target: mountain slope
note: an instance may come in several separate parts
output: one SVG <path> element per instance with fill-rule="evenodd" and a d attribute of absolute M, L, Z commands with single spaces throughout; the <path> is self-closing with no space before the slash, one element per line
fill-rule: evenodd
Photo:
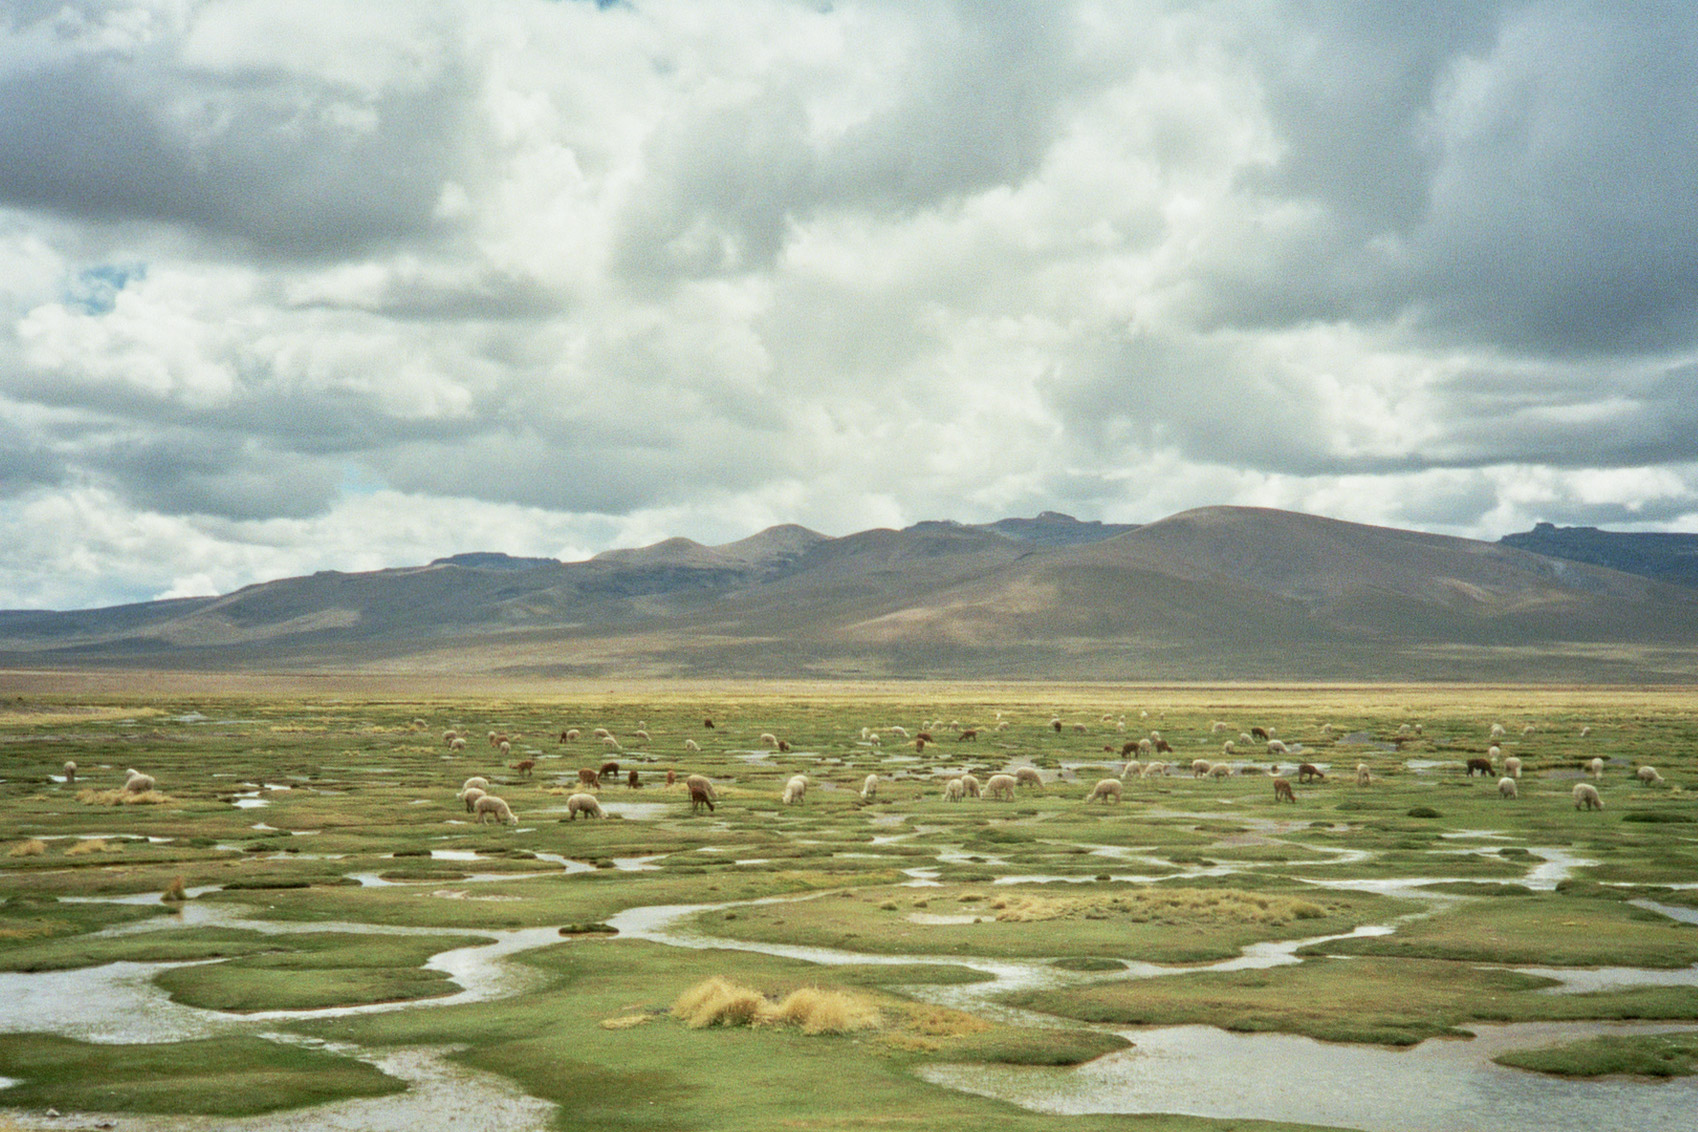
<path fill-rule="evenodd" d="M 1666 680 L 1698 677 L 1698 591 L 1493 544 L 1264 509 L 1221 507 L 1195 510 L 1135 528 L 1082 523 L 1057 515 L 976 526 L 939 522 L 832 538 L 790 525 L 716 548 L 678 538 L 573 563 L 461 554 L 420 567 L 351 574 L 329 572 L 252 586 L 228 595 L 69 613 L 0 612 L 0 663 L 219 668 L 376 669 L 615 675 L 1289 679 L 1434 678 Z"/>
<path fill-rule="evenodd" d="M 1499 542 L 1519 549 L 1554 558 L 1591 564 L 1675 584 L 1698 586 L 1698 534 L 1612 532 L 1590 527 L 1558 527 L 1549 523 L 1537 523 L 1532 531 L 1504 536 Z"/>

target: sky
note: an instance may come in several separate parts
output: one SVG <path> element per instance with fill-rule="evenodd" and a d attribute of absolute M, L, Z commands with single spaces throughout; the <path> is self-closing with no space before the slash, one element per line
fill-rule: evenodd
<path fill-rule="evenodd" d="M 1537 522 L 1698 531 L 1698 6 L 1682 3 L 939 0 L 290 0 L 6 0 L 0 7 L 0 608 L 74 608 L 222 592 L 280 576 L 409 565 L 474 549 L 572 559 L 679 535 L 718 544 L 788 521 L 834 535 L 934 518 L 979 522 L 1052 510 L 1113 522 L 1149 522 L 1192 507 L 1241 503 L 1492 540 Z"/>

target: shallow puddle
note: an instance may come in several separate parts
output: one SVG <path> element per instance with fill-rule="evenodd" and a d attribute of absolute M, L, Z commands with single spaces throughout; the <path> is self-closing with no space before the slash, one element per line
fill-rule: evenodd
<path fill-rule="evenodd" d="M 918 1071 L 925 1080 L 1049 1113 L 1177 1113 L 1223 1119 L 1283 1120 L 1385 1132 L 1454 1132 L 1458 1129 L 1491 1129 L 1495 1132 L 1597 1132 L 1602 1129 L 1632 1129 L 1636 1132 L 1687 1132 L 1698 1109 L 1698 1077 L 1655 1082 L 1634 1078 L 1569 1080 L 1498 1066 L 1489 1058 L 1508 1049 L 1554 1044 L 1597 1035 L 1694 1029 L 1680 1024 L 1541 1023 L 1477 1027 L 1475 1041 L 1434 1039 L 1410 1049 L 1334 1044 L 1284 1034 L 1239 1034 L 1200 1025 L 1121 1031 L 1136 1047 L 1069 1069 L 974 1065 L 934 1066 Z M 1267 1073 L 1247 1072 L 1247 1067 L 1269 1067 Z"/>

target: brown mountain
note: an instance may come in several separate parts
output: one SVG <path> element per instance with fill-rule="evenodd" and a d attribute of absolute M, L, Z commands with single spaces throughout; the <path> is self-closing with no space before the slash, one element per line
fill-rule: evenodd
<path fill-rule="evenodd" d="M 571 563 L 483 554 L 460 555 L 415 568 L 285 579 L 218 596 L 66 613 L 0 612 L 0 663 L 12 666 L 117 666 L 741 677 L 829 676 L 1122 679 L 1307 679 L 1686 680 L 1698 675 L 1698 591 L 1506 546 L 1262 509 L 1198 509 L 1138 528 L 1082 523 L 1057 515 L 976 526 L 939 522 L 832 538 L 789 525 L 715 548 L 680 538 Z"/>

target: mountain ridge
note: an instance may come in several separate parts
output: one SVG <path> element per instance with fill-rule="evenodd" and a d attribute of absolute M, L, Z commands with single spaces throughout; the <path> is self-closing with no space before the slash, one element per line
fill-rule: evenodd
<path fill-rule="evenodd" d="M 1087 523 L 1056 513 L 981 525 L 937 521 L 831 537 L 787 523 L 717 547 L 677 538 L 570 562 L 469 551 L 417 566 L 358 573 L 327 572 L 247 586 L 229 594 L 69 612 L 0 612 L 0 666 L 387 671 L 458 671 L 538 675 L 604 675 L 1154 679 L 1495 679 L 1664 681 L 1698 679 L 1698 590 L 1522 548 L 1263 508 L 1210 506 L 1140 525 Z"/>

